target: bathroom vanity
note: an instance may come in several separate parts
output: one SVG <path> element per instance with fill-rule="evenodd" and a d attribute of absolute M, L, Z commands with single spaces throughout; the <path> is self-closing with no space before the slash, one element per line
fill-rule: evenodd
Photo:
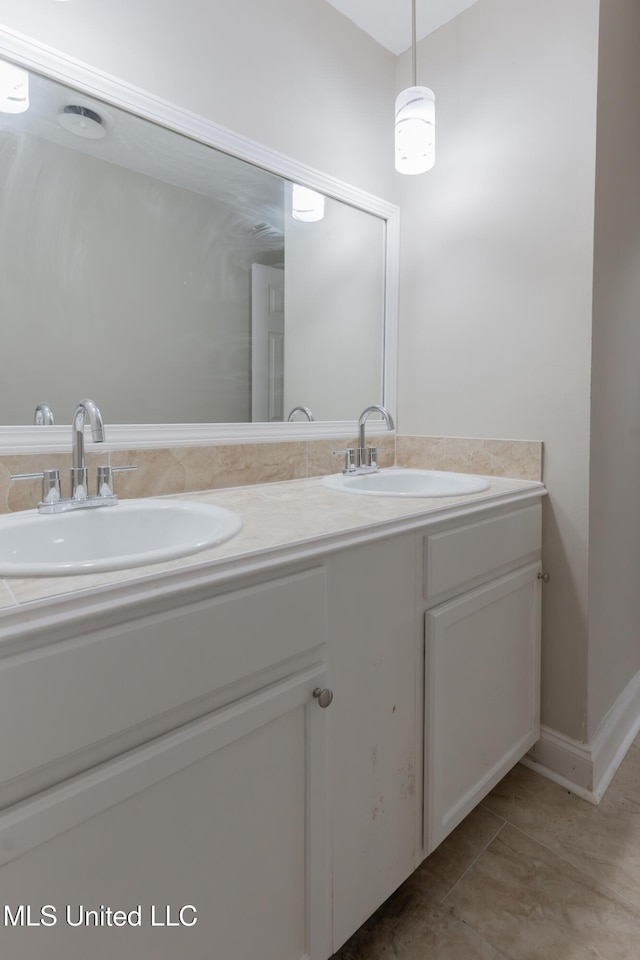
<path fill-rule="evenodd" d="M 0 881 L 11 918 L 0 929 L 0 953 L 9 960 L 98 957 L 173 960 L 177 957 L 223 960 L 326 960 L 402 882 L 537 740 L 539 729 L 541 483 L 494 479 L 485 493 L 448 499 L 379 499 L 345 495 L 307 480 L 189 495 L 239 512 L 244 530 L 227 543 L 181 561 L 96 576 L 8 582 L 15 601 L 0 611 L 0 752 Z"/>

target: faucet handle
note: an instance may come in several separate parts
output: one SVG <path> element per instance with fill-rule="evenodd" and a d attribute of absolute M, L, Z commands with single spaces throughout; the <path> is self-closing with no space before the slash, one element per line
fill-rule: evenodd
<path fill-rule="evenodd" d="M 356 452 L 355 448 L 348 448 L 346 449 L 333 451 L 334 455 L 344 455 L 345 459 L 344 464 L 343 473 L 353 473 L 356 469 Z"/>
<path fill-rule="evenodd" d="M 53 503 L 59 501 L 61 497 L 60 482 L 60 476 L 58 468 L 52 470 L 44 470 L 40 472 L 23 474 L 11 475 L 11 480 L 38 479 L 42 479 L 42 488 L 41 503 Z"/>
<path fill-rule="evenodd" d="M 368 465 L 375 469 L 378 467 L 377 460 L 377 446 L 369 446 L 367 456 Z"/>
<path fill-rule="evenodd" d="M 137 466 L 131 465 L 112 467 L 107 465 L 97 467 L 97 495 L 100 497 L 110 497 L 114 495 L 113 488 L 113 474 L 117 472 L 128 472 L 137 470 Z"/>
<path fill-rule="evenodd" d="M 80 467 L 70 467 L 71 489 L 71 499 L 76 500 L 86 500 L 88 493 L 88 468 L 84 466 Z"/>

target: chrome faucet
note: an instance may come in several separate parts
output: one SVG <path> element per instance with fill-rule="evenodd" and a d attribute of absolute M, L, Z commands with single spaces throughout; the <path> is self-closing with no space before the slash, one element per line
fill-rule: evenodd
<path fill-rule="evenodd" d="M 372 446 L 365 447 L 365 425 L 370 415 L 374 413 L 379 413 L 385 421 L 388 430 L 394 430 L 395 426 L 393 418 L 383 405 L 374 404 L 365 408 L 358 419 L 358 447 L 334 451 L 335 455 L 345 455 L 343 474 L 368 473 L 379 471 L 377 460 L 377 448 Z"/>
<path fill-rule="evenodd" d="M 77 404 L 72 421 L 72 456 L 71 479 L 71 499 L 76 500 L 85 500 L 88 495 L 88 472 L 85 465 L 84 448 L 84 436 L 85 418 L 88 417 L 91 428 L 93 442 L 104 442 L 104 425 L 101 413 L 95 402 L 89 399 L 84 399 Z"/>
<path fill-rule="evenodd" d="M 88 417 L 94 442 L 104 442 L 104 425 L 101 413 L 94 401 L 86 399 L 77 403 L 72 422 L 72 444 L 71 497 L 62 499 L 59 470 L 44 470 L 37 473 L 12 475 L 11 479 L 18 480 L 38 478 L 42 480 L 42 494 L 41 501 L 38 505 L 38 512 L 48 514 L 95 507 L 113 506 L 118 504 L 118 499 L 113 490 L 113 479 L 116 472 L 135 470 L 136 466 L 98 466 L 97 471 L 97 487 L 96 494 L 90 496 L 88 492 L 88 471 L 85 465 L 84 444 L 84 435 L 85 421 Z M 39 407 L 49 406 L 40 403 Z"/>
<path fill-rule="evenodd" d="M 358 419 L 359 438 L 356 456 L 356 468 L 363 472 L 373 471 L 378 470 L 377 461 L 377 449 L 374 447 L 365 447 L 365 425 L 370 415 L 377 412 L 381 415 L 385 422 L 388 430 L 396 429 L 392 416 L 383 405 L 374 404 L 365 408 Z"/>
<path fill-rule="evenodd" d="M 301 413 L 305 415 L 309 422 L 313 422 L 315 419 L 313 414 L 311 410 L 306 406 L 299 405 L 292 408 L 288 416 L 287 422 L 293 421 L 297 413 Z"/>
<path fill-rule="evenodd" d="M 34 425 L 54 425 L 54 416 L 53 411 L 49 403 L 45 402 L 41 402 L 37 404 L 34 413 Z"/>

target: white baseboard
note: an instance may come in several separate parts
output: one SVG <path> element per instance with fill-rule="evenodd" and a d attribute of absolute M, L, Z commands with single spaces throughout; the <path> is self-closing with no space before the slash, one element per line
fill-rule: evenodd
<path fill-rule="evenodd" d="M 640 671 L 626 687 L 589 742 L 576 741 L 542 724 L 540 739 L 522 761 L 524 765 L 536 771 L 593 804 L 599 803 L 629 748 L 640 731 Z"/>
<path fill-rule="evenodd" d="M 591 751 L 593 759 L 593 791 L 599 803 L 633 741 L 640 731 L 640 671 L 629 683 L 600 725 L 591 741 Z"/>
<path fill-rule="evenodd" d="M 589 744 L 574 740 L 546 726 L 541 725 L 540 738 L 529 753 L 521 761 L 524 765 L 536 771 L 593 804 L 598 802 L 592 790 L 593 778 L 593 761 Z"/>

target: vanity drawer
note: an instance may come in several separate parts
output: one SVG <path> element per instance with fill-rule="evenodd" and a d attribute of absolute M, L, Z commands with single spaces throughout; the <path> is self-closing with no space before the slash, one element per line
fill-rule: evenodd
<path fill-rule="evenodd" d="M 0 727 L 8 733 L 0 741 L 0 781 L 5 782 L 96 744 L 208 695 L 229 687 L 226 703 L 238 696 L 232 685 L 267 672 L 266 683 L 287 672 L 287 662 L 322 645 L 326 639 L 326 581 L 324 568 L 319 568 L 238 590 L 211 599 L 17 655 L 0 661 Z"/>
<path fill-rule="evenodd" d="M 509 568 L 535 558 L 541 547 L 541 504 L 536 504 L 496 517 L 425 536 L 424 556 L 425 562 L 424 596 L 431 604 L 449 598 L 504 572 Z"/>

